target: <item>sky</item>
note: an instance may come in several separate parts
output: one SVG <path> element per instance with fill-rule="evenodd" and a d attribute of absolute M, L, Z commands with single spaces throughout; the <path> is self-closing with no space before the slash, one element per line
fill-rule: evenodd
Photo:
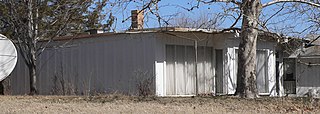
<path fill-rule="evenodd" d="M 190 8 L 198 3 L 194 0 L 161 0 L 159 3 L 159 12 L 161 16 L 162 17 L 166 19 L 179 15 L 184 15 L 188 17 L 196 20 L 201 14 L 204 15 L 209 15 L 215 13 L 221 12 L 221 6 L 219 6 L 225 3 L 219 3 L 208 5 L 201 5 L 197 10 L 197 8 L 192 11 L 188 11 L 183 8 Z M 139 9 L 141 9 L 140 4 L 132 4 L 124 11 L 122 10 L 117 13 L 116 12 L 118 18 L 117 25 L 117 29 L 120 30 L 124 30 L 130 27 L 130 19 L 123 23 L 122 24 L 122 20 L 130 16 L 130 10 Z M 149 13 L 145 19 L 145 26 L 146 28 L 150 28 L 159 27 L 159 25 L 155 16 Z M 230 22 L 226 22 L 226 26 L 227 25 L 231 23 L 231 20 Z M 173 19 L 170 20 L 172 21 L 168 21 L 173 23 Z"/>
<path fill-rule="evenodd" d="M 238 15 L 237 10 L 227 10 L 231 7 L 235 7 L 235 5 L 231 3 L 226 4 L 221 2 L 217 3 L 207 4 L 200 4 L 200 6 L 191 11 L 187 11 L 186 8 L 190 9 L 193 6 L 197 5 L 197 0 L 162 0 L 158 2 L 159 10 L 159 14 L 163 19 L 168 20 L 169 24 L 174 24 L 174 18 L 180 17 L 177 15 L 183 15 L 189 18 L 196 20 L 200 17 L 205 15 L 207 17 L 212 17 L 218 14 L 228 17 L 222 20 L 218 20 L 219 25 L 217 29 L 229 28 L 234 22 L 236 20 L 230 15 L 226 16 L 224 11 L 226 11 L 234 16 Z M 282 15 L 271 18 L 268 22 L 270 28 L 284 33 L 285 34 L 290 34 L 282 31 L 287 31 L 290 29 L 281 29 L 288 27 L 293 24 L 298 25 L 291 29 L 299 31 L 303 31 L 303 29 L 308 27 L 311 24 L 305 21 L 303 17 L 307 15 L 298 15 Z M 126 9 L 122 8 L 124 7 L 111 9 L 113 13 L 117 19 L 115 26 L 114 25 L 116 31 L 121 31 L 126 30 L 130 27 L 131 19 L 129 19 L 131 10 L 140 9 L 142 5 L 141 0 L 132 0 L 135 1 L 127 5 Z M 149 13 L 146 13 L 144 21 L 144 28 L 153 28 L 160 27 L 155 16 Z M 261 16 L 265 20 L 267 19 L 281 8 L 282 4 L 275 4 L 277 5 L 268 6 L 262 10 L 263 15 Z M 239 21 L 235 27 L 241 28 L 241 21 Z M 272 0 L 262 0 L 263 4 Z M 298 33 L 302 36 L 306 35 L 307 31 L 304 33 Z M 280 11 L 284 13 L 289 11 L 289 9 Z M 294 36 L 295 34 L 291 34 Z"/>

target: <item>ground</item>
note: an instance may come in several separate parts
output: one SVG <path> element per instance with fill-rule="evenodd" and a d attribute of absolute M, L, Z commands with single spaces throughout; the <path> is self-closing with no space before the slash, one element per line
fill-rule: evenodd
<path fill-rule="evenodd" d="M 114 113 L 118 114 L 122 113 L 138 114 L 143 113 L 147 114 L 152 113 L 157 113 L 182 114 L 189 113 L 193 114 L 198 113 L 248 113 L 307 113 L 315 113 L 320 112 L 320 99 L 302 98 L 290 98 L 286 97 L 280 98 L 269 98 L 247 99 L 242 99 L 228 96 L 218 97 L 199 97 L 177 98 L 179 97 L 171 98 L 147 97 L 147 98 L 116 95 L 110 95 L 106 96 L 0 96 L 0 113 Z"/>

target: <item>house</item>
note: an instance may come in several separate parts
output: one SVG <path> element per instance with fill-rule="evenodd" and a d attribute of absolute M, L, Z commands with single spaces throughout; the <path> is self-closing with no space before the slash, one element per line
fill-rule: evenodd
<path fill-rule="evenodd" d="M 139 94 L 139 90 L 150 89 L 151 93 L 160 96 L 191 96 L 199 94 L 222 95 L 234 94 L 236 86 L 237 60 L 237 55 L 239 42 L 238 31 L 234 30 L 221 31 L 217 30 L 191 29 L 187 28 L 160 28 L 128 31 L 119 33 L 106 33 L 76 36 L 60 37 L 50 44 L 47 48 L 40 56 L 38 60 L 38 88 L 40 94 L 78 94 L 101 93 L 110 93 L 117 92 L 127 94 Z M 257 44 L 257 85 L 260 95 L 275 96 L 279 96 L 278 82 L 280 78 L 276 74 L 276 50 L 278 40 L 270 35 L 260 33 Z M 21 57 L 20 58 L 14 71 L 10 77 L 12 94 L 25 94 L 29 92 L 28 71 Z"/>
<path fill-rule="evenodd" d="M 284 72 L 283 76 L 284 90 L 285 94 L 302 97 L 307 96 L 320 97 L 320 48 L 319 46 L 320 42 L 318 39 L 320 36 L 313 35 L 315 36 L 310 36 L 310 40 L 306 40 L 300 43 L 306 44 L 302 47 L 303 45 L 287 57 L 284 57 L 283 61 L 284 63 Z"/>

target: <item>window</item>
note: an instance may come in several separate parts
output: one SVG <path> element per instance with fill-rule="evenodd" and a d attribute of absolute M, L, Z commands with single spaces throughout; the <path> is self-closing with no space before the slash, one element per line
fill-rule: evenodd
<path fill-rule="evenodd" d="M 256 72 L 257 78 L 257 84 L 258 92 L 261 93 L 269 93 L 268 86 L 268 75 L 267 71 L 268 73 L 267 67 L 268 69 L 268 57 L 267 52 L 262 50 L 258 50 L 257 52 L 256 59 L 257 63 L 256 68 L 257 74 Z"/>
<path fill-rule="evenodd" d="M 268 81 L 268 54 L 266 50 L 257 50 L 256 55 L 256 60 L 257 64 L 256 67 L 256 74 L 257 88 L 259 93 L 269 93 Z M 236 49 L 235 52 L 235 66 L 237 66 L 238 62 L 238 49 Z M 237 68 L 236 69 L 237 71 Z"/>
<path fill-rule="evenodd" d="M 173 45 L 166 45 L 166 94 L 169 95 L 195 95 L 196 91 L 196 80 L 198 81 L 198 92 L 201 93 L 205 93 L 209 92 L 209 94 L 212 90 L 213 67 L 212 62 L 212 51 L 213 51 L 211 47 L 198 47 L 198 59 L 197 68 L 198 74 L 197 72 L 198 79 L 196 79 L 195 48 L 193 46 Z"/>
<path fill-rule="evenodd" d="M 296 92 L 296 78 L 295 74 L 296 66 L 295 61 L 297 61 L 293 58 L 285 58 L 283 59 L 284 65 L 284 75 L 283 80 L 285 93 L 288 94 L 295 94 Z"/>

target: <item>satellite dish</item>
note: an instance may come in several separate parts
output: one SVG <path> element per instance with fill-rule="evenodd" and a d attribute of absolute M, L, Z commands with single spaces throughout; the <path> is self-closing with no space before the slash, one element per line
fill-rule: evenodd
<path fill-rule="evenodd" d="M 17 62 L 17 51 L 13 43 L 5 36 L 1 34 L 0 35 L 0 81 L 4 80 L 13 70 Z"/>

